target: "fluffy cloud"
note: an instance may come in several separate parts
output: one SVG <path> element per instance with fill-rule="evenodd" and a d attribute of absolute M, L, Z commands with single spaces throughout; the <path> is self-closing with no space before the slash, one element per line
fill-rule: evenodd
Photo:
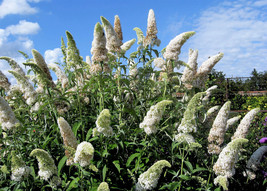
<path fill-rule="evenodd" d="M 52 50 L 49 50 L 45 51 L 44 57 L 47 64 L 58 62 L 58 63 L 62 62 L 63 56 L 62 52 L 60 48 L 56 48 Z"/>
<path fill-rule="evenodd" d="M 224 71 L 228 76 L 249 76 L 254 67 L 259 71 L 266 70 L 267 41 L 266 30 L 267 32 L 267 18 L 266 11 L 267 1 L 263 0 L 253 1 L 239 0 L 237 1 L 226 1 L 215 7 L 212 7 L 202 13 L 199 19 L 196 31 L 196 35 L 189 41 L 189 45 L 191 48 L 199 50 L 199 61 L 200 63 L 209 57 L 219 52 L 223 52 L 225 56 L 217 65 L 215 69 Z"/>
<path fill-rule="evenodd" d="M 15 25 L 11 25 L 9 26 L 5 29 L 6 33 L 10 35 L 10 34 L 15 35 L 24 35 L 35 34 L 39 31 L 40 27 L 38 23 L 29 22 L 24 20 L 19 21 L 19 24 Z"/>
<path fill-rule="evenodd" d="M 37 13 L 38 10 L 35 8 L 30 6 L 28 2 L 34 2 L 36 3 L 40 1 L 41 0 L 7 0 L 3 0 L 0 6 L 0 19 L 4 18 L 6 16 L 12 14 L 18 14 L 22 15 L 33 14 Z"/>

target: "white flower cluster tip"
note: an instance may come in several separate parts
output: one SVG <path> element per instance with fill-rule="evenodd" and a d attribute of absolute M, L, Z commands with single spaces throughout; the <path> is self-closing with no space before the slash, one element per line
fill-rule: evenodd
<path fill-rule="evenodd" d="M 157 126 L 161 119 L 164 111 L 164 108 L 168 105 L 172 103 L 172 101 L 168 100 L 163 100 L 155 105 L 151 106 L 149 111 L 147 113 L 142 123 L 140 123 L 140 128 L 144 129 L 144 130 L 148 136 L 149 135 L 157 132 Z"/>
<path fill-rule="evenodd" d="M 103 134 L 105 136 L 112 136 L 113 134 L 113 130 L 111 126 L 110 128 L 110 116 L 111 116 L 109 111 L 108 109 L 104 109 L 99 115 L 96 122 L 96 128 L 93 129 L 93 136 L 97 136 L 99 134 Z"/>
<path fill-rule="evenodd" d="M 74 161 L 75 163 L 79 163 L 82 167 L 88 166 L 90 165 L 90 161 L 93 159 L 94 153 L 94 148 L 91 143 L 85 141 L 81 143 L 77 146 L 77 148 L 75 154 Z"/>

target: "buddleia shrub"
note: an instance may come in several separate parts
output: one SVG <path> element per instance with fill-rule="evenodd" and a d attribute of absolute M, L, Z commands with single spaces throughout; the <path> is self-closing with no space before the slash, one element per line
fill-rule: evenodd
<path fill-rule="evenodd" d="M 154 11 L 149 10 L 146 35 L 137 27 L 133 28 L 138 38 L 124 41 L 120 19 L 116 14 L 114 26 L 103 16 L 95 26 L 93 33 L 94 38 L 90 50 L 92 57 L 81 58 L 75 39 L 68 30 L 65 37 L 61 38 L 61 47 L 64 58 L 62 63 L 46 63 L 42 55 L 36 50 L 32 50 L 33 58 L 23 53 L 26 61 L 22 64 L 28 68 L 27 75 L 17 62 L 11 58 L 0 57 L 12 66 L 10 72 L 16 79 L 18 84 L 11 84 L 1 71 L 0 76 L 1 95 L 0 99 L 1 147 L 1 160 L 0 185 L 3 190 L 223 190 L 243 190 L 239 187 L 262 189 L 265 182 L 261 167 L 252 169 L 246 164 L 250 156 L 260 145 L 256 142 L 248 146 L 248 139 L 254 139 L 255 135 L 248 128 L 258 112 L 257 108 L 252 115 L 241 117 L 245 120 L 240 122 L 241 116 L 228 116 L 231 102 L 226 102 L 224 107 L 211 105 L 212 95 L 217 86 L 205 90 L 205 84 L 209 74 L 214 66 L 223 57 L 223 53 L 212 56 L 199 67 L 197 63 L 198 51 L 189 49 L 188 61 L 180 61 L 179 56 L 183 44 L 193 36 L 196 32 L 190 31 L 179 34 L 160 52 L 157 48 L 161 42 L 158 33 Z M 136 42 L 138 47 L 136 51 L 128 52 Z M 180 67 L 185 67 L 183 74 L 177 72 Z M 251 181 L 248 172 L 257 176 Z M 54 73 L 57 77 L 57 81 L 51 80 Z"/>

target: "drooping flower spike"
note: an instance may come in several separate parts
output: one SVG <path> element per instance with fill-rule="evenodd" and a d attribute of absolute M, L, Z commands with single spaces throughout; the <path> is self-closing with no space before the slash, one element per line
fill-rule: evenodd
<path fill-rule="evenodd" d="M 80 143 L 77 147 L 75 154 L 74 161 L 75 163 L 79 163 L 82 167 L 88 166 L 90 165 L 90 161 L 93 159 L 94 153 L 94 148 L 92 144 L 88 142 L 84 141 L 85 142 Z"/>

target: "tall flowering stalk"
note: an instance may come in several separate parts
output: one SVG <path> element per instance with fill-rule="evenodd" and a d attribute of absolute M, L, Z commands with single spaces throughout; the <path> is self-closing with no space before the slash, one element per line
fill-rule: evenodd
<path fill-rule="evenodd" d="M 105 37 L 103 29 L 100 23 L 99 22 L 95 25 L 94 32 L 94 38 L 92 43 L 91 54 L 93 55 L 92 57 L 92 61 L 93 63 L 97 63 L 103 61 L 101 62 L 106 62 L 108 59 L 107 55 L 106 42 L 106 37 Z"/>
<path fill-rule="evenodd" d="M 58 79 L 58 83 L 59 82 L 61 83 L 61 87 L 64 89 L 67 88 L 67 87 L 69 83 L 68 79 L 66 75 L 57 64 L 50 63 L 49 65 L 48 63 L 48 68 L 49 68 L 54 71 Z"/>
<path fill-rule="evenodd" d="M 120 51 L 121 41 L 118 36 L 113 27 L 107 19 L 102 16 L 101 17 L 101 21 L 104 27 L 105 32 L 107 41 L 106 46 L 108 50 L 108 51 L 113 52 L 118 52 Z"/>
<path fill-rule="evenodd" d="M 147 22 L 147 26 L 146 37 L 144 39 L 143 43 L 145 47 L 149 45 L 151 45 L 151 46 L 155 45 L 159 46 L 160 45 L 160 41 L 161 40 L 157 39 L 157 35 L 158 31 L 157 29 L 155 15 L 153 10 L 151 8 L 149 11 Z"/>
<path fill-rule="evenodd" d="M 110 191 L 108 184 L 106 182 L 102 182 L 97 189 L 97 191 Z"/>
<path fill-rule="evenodd" d="M 11 172 L 12 170 L 11 180 L 18 181 L 22 181 L 23 179 L 28 177 L 31 171 L 30 167 L 26 166 L 24 161 L 18 157 L 15 153 L 15 151 L 12 151 L 11 153 L 12 157 L 11 162 Z"/>
<path fill-rule="evenodd" d="M 136 39 L 133 39 L 128 41 L 124 43 L 123 44 L 122 46 L 121 44 L 121 53 L 124 53 L 129 50 L 136 41 Z"/>
<path fill-rule="evenodd" d="M 194 86 L 192 84 L 195 76 L 197 72 L 197 62 L 198 54 L 198 50 L 194 50 L 190 49 L 189 52 L 189 56 L 187 64 L 190 67 L 186 67 L 184 70 L 181 80 L 185 84 L 186 88 L 190 89 Z"/>
<path fill-rule="evenodd" d="M 112 136 L 113 134 L 113 130 L 111 126 L 110 128 L 110 117 L 111 117 L 110 113 L 108 109 L 104 109 L 99 115 L 96 122 L 96 128 L 93 129 L 93 136 L 97 136 L 99 134 L 103 134 L 105 136 Z"/>
<path fill-rule="evenodd" d="M 226 131 L 232 126 L 236 123 L 238 122 L 241 117 L 241 115 L 234 117 L 227 120 Z"/>
<path fill-rule="evenodd" d="M 122 44 L 123 36 L 123 35 L 121 27 L 120 19 L 118 15 L 115 15 L 114 24 L 114 29 L 117 34 L 118 37 L 121 42 L 121 46 L 123 43 Z"/>
<path fill-rule="evenodd" d="M 256 178 L 256 174 L 253 172 L 251 172 L 251 170 L 253 171 L 257 171 L 260 164 L 261 160 L 263 156 L 267 151 L 267 146 L 262 146 L 258 148 L 251 156 L 247 163 L 246 167 L 248 168 L 247 172 L 249 176 L 250 179 L 254 179 Z"/>
<path fill-rule="evenodd" d="M 163 57 L 167 60 L 178 61 L 179 56 L 181 49 L 181 48 L 186 41 L 192 36 L 196 33 L 192 31 L 189 32 L 186 32 L 181 34 L 177 36 L 169 42 L 163 55 Z"/>
<path fill-rule="evenodd" d="M 82 167 L 88 166 L 90 165 L 90 161 L 93 159 L 94 153 L 94 148 L 92 144 L 88 142 L 84 141 L 85 142 L 80 143 L 77 147 L 75 154 L 74 161 L 75 163 L 79 163 Z"/>
<path fill-rule="evenodd" d="M 140 128 L 144 129 L 147 135 L 153 134 L 157 132 L 157 126 L 161 119 L 165 108 L 166 106 L 171 104 L 173 102 L 169 100 L 163 100 L 155 105 L 151 106 L 149 111 L 147 113 L 142 123 L 139 124 Z"/>
<path fill-rule="evenodd" d="M 245 116 L 241 121 L 237 128 L 235 133 L 234 134 L 231 139 L 233 140 L 237 138 L 246 138 L 246 137 L 248 133 L 249 127 L 252 121 L 256 115 L 260 110 L 259 108 L 256 108 L 248 112 Z"/>
<path fill-rule="evenodd" d="M 80 55 L 79 51 L 73 38 L 73 37 L 69 31 L 66 31 L 67 41 L 67 48 L 65 48 L 66 59 L 67 69 L 71 69 L 72 68 L 77 69 L 79 65 L 80 67 L 82 63 L 82 57 Z"/>
<path fill-rule="evenodd" d="M 235 163 L 237 162 L 238 158 L 238 154 L 240 150 L 242 147 L 242 145 L 248 142 L 248 140 L 243 138 L 238 138 L 234 140 L 233 140 L 229 143 L 227 145 L 221 152 L 218 159 L 214 165 L 213 168 L 213 170 L 217 176 L 214 180 L 214 184 L 216 185 L 218 184 L 223 187 L 224 190 L 228 190 L 228 184 L 229 184 L 227 179 L 231 177 L 235 174 Z"/>
<path fill-rule="evenodd" d="M 17 62 L 11 58 L 7 57 L 3 56 L 5 57 L 0 57 L 0 59 L 6 60 L 9 64 L 11 66 L 12 70 L 18 73 L 22 76 L 26 78 L 25 72 L 23 70 Z"/>
<path fill-rule="evenodd" d="M 168 167 L 169 167 L 170 169 L 171 165 L 168 161 L 164 160 L 160 160 L 151 166 L 147 171 L 143 173 L 139 176 L 138 181 L 136 185 L 136 191 L 141 191 L 152 190 L 157 187 L 158 181 L 163 170 L 163 168 Z"/>
<path fill-rule="evenodd" d="M 20 123 L 15 116 L 15 115 L 8 103 L 0 96 L 0 123 L 3 130 L 8 131 L 6 130 L 11 130 L 15 131 L 16 129 L 20 124 Z"/>
<path fill-rule="evenodd" d="M 10 88 L 11 85 L 7 77 L 3 74 L 1 70 L 0 71 L 0 87 L 1 87 L 6 91 L 4 92 L 8 92 Z"/>
<path fill-rule="evenodd" d="M 51 156 L 48 152 L 42 149 L 34 149 L 30 154 L 30 156 L 35 157 L 36 157 L 38 161 L 38 165 L 39 169 L 38 174 L 39 175 L 41 179 L 48 181 L 52 176 L 57 175 L 57 169 L 54 163 L 54 161 Z"/>
<path fill-rule="evenodd" d="M 70 126 L 66 120 L 62 117 L 61 117 L 59 118 L 58 118 L 57 122 L 60 129 L 60 132 L 63 139 L 64 144 L 66 147 L 65 154 L 68 158 L 67 162 L 66 162 L 68 166 L 72 165 L 74 162 L 74 153 L 72 154 L 70 150 L 76 150 L 77 146 L 78 145 L 77 140 Z"/>
<path fill-rule="evenodd" d="M 229 101 L 225 103 L 220 110 L 214 121 L 211 129 L 210 130 L 208 138 L 208 142 L 210 143 L 208 146 L 208 152 L 214 154 L 219 154 L 221 150 L 220 146 L 224 141 L 224 137 L 226 130 L 227 121 L 230 110 L 230 108 L 231 102 Z"/>

